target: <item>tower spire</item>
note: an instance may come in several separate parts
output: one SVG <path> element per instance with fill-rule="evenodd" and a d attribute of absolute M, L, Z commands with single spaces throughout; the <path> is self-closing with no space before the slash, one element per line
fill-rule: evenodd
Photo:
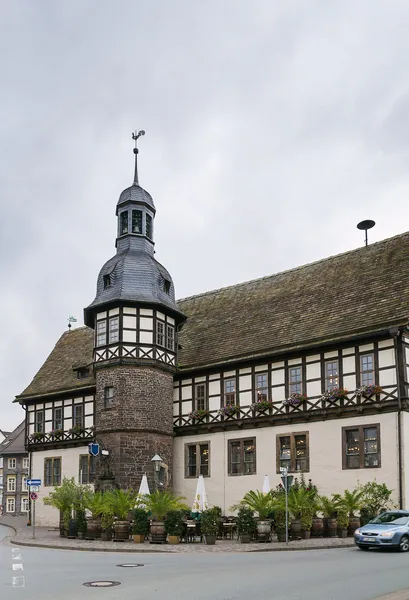
<path fill-rule="evenodd" d="M 145 131 L 141 129 L 138 133 L 136 130 L 132 134 L 132 138 L 135 142 L 135 146 L 133 151 L 135 155 L 135 165 L 134 178 L 134 182 L 132 183 L 139 185 L 138 174 L 137 156 L 138 154 L 137 141 L 139 137 L 145 135 Z"/>

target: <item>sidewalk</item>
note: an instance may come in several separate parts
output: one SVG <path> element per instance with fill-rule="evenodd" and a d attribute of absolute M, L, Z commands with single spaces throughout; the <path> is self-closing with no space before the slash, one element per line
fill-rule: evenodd
<path fill-rule="evenodd" d="M 11 527 L 16 531 L 11 533 L 11 543 L 22 546 L 28 546 L 66 550 L 108 552 L 149 553 L 226 553 L 312 550 L 355 547 L 352 538 L 343 539 L 337 538 L 319 538 L 307 540 L 291 541 L 287 548 L 285 544 L 274 541 L 270 543 L 255 543 L 243 544 L 235 540 L 218 540 L 214 546 L 208 546 L 203 543 L 195 543 L 172 545 L 151 544 L 147 542 L 143 544 L 135 544 L 131 542 L 112 542 L 95 541 L 61 538 L 58 530 L 42 527 L 36 527 L 36 539 L 33 539 L 33 529 L 26 525 L 27 519 L 23 517 L 17 517 L 1 516 L 0 525 L 5 525 Z"/>

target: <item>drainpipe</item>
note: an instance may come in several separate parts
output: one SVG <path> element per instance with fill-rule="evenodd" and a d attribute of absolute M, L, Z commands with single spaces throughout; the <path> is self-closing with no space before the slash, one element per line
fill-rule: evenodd
<path fill-rule="evenodd" d="M 399 336 L 401 333 L 400 327 L 391 327 L 389 331 L 394 340 L 394 355 L 396 368 L 397 384 L 398 405 L 397 422 L 398 453 L 398 478 L 399 500 L 399 508 L 403 510 L 403 469 L 402 446 L 402 384 L 403 380 L 401 371 L 402 365 L 401 347 L 399 344 Z"/>

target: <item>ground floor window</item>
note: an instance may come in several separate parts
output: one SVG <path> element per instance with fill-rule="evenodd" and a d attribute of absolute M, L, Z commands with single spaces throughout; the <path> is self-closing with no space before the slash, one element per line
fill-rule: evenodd
<path fill-rule="evenodd" d="M 232 476 L 249 475 L 256 473 L 256 438 L 244 438 L 242 439 L 228 440 L 228 474 Z"/>
<path fill-rule="evenodd" d="M 9 497 L 8 499 L 7 497 L 6 508 L 6 512 L 10 513 L 14 513 L 15 511 L 15 498 L 13 497 Z"/>
<path fill-rule="evenodd" d="M 380 424 L 352 427 L 343 427 L 342 432 L 343 460 L 343 469 L 377 468 L 381 466 L 380 431 Z"/>
<path fill-rule="evenodd" d="M 29 510 L 29 501 L 28 497 L 23 497 L 21 500 L 21 511 L 24 512 L 28 512 Z"/>
<path fill-rule="evenodd" d="M 95 479 L 95 457 L 88 454 L 86 455 L 81 455 L 79 458 L 79 479 L 80 483 L 85 485 L 94 483 Z"/>
<path fill-rule="evenodd" d="M 297 433 L 282 434 L 277 435 L 276 448 L 276 468 L 278 474 L 281 468 L 285 468 L 290 472 L 309 472 L 309 436 L 308 432 L 299 432 Z"/>
<path fill-rule="evenodd" d="M 44 486 L 59 486 L 61 483 L 61 457 L 55 457 L 51 458 L 46 458 L 44 462 Z"/>
<path fill-rule="evenodd" d="M 210 459 L 210 444 L 207 442 L 200 442 L 202 443 L 187 444 L 185 448 L 185 478 L 195 478 L 202 474 L 206 478 L 210 475 L 209 471 Z"/>

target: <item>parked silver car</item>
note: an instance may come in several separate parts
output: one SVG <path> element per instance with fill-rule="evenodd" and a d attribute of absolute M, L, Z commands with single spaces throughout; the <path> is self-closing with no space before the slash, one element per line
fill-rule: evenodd
<path fill-rule="evenodd" d="M 403 552 L 409 551 L 409 511 L 398 510 L 383 513 L 365 525 L 356 530 L 354 536 L 355 543 L 360 549 L 365 550 L 376 547 L 389 547 L 396 548 Z"/>

